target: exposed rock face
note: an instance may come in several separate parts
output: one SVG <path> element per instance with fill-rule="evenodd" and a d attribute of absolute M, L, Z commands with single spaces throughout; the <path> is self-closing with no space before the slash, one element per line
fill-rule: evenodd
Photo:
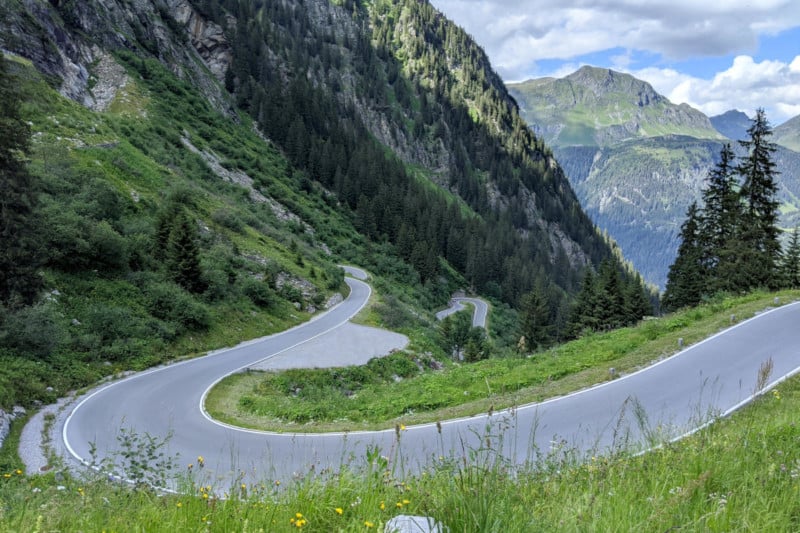
<path fill-rule="evenodd" d="M 223 78 L 232 58 L 230 47 L 220 26 L 204 20 L 185 0 L 172 0 L 167 4 L 150 0 L 73 0 L 57 2 L 45 2 L 41 0 L 21 0 L 22 8 L 13 9 L 4 2 L 0 6 L 0 48 L 31 60 L 40 71 L 58 80 L 61 94 L 94 109 L 104 109 L 113 98 L 113 80 L 123 82 L 124 78 L 111 70 L 110 54 L 117 50 L 152 53 L 174 72 L 197 86 L 219 111 L 231 114 L 231 106 L 218 81 Z M 92 75 L 109 83 L 98 89 L 88 87 Z"/>
<path fill-rule="evenodd" d="M 177 23 L 186 28 L 192 45 L 204 61 L 206 65 L 218 80 L 223 80 L 226 72 L 232 60 L 232 53 L 230 45 L 224 33 L 224 29 L 218 25 L 202 18 L 186 0 L 173 0 L 168 3 L 173 17 Z"/>
<path fill-rule="evenodd" d="M 0 410 L 0 448 L 10 431 L 10 424 L 17 418 L 25 415 L 26 412 L 24 408 L 17 406 L 16 405 L 10 413 Z"/>
<path fill-rule="evenodd" d="M 89 93 L 86 103 L 92 110 L 99 111 L 106 111 L 114 100 L 119 90 L 124 88 L 130 82 L 130 78 L 123 67 L 116 62 L 110 54 L 101 51 L 97 53 L 99 60 L 93 71 L 95 83 Z"/>

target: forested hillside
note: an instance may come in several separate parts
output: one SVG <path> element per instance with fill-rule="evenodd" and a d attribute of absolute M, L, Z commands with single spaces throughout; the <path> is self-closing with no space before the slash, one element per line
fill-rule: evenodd
<path fill-rule="evenodd" d="M 687 105 L 675 105 L 645 82 L 626 74 L 593 67 L 584 67 L 563 79 L 543 78 L 509 86 L 530 126 L 552 144 L 556 157 L 565 170 L 585 210 L 598 226 L 619 244 L 623 253 L 649 282 L 665 287 L 668 268 L 676 255 L 680 222 L 691 202 L 700 200 L 700 192 L 725 142 L 724 134 L 740 140 L 751 122 L 744 114 L 734 112 L 711 119 Z M 779 198 L 782 203 L 782 227 L 790 229 L 797 223 L 800 212 L 800 154 L 780 146 L 774 157 L 778 168 Z M 785 127 L 775 129 L 777 143 Z M 737 155 L 744 154 L 734 142 Z"/>
<path fill-rule="evenodd" d="M 533 291 L 540 300 L 537 318 L 547 323 L 547 339 L 562 337 L 585 271 L 609 264 L 629 294 L 644 294 L 640 279 L 626 271 L 613 250 L 584 213 L 552 154 L 525 126 L 512 99 L 473 40 L 423 1 L 330 2 L 321 0 L 291 2 L 180 0 L 11 2 L 0 5 L 0 48 L 9 52 L 3 76 L 4 117 L 21 136 L 3 161 L 3 188 L 14 201 L 3 205 L 4 265 L 0 320 L 1 404 L 49 398 L 115 370 L 144 367 L 181 353 L 197 352 L 269 332 L 303 320 L 330 302 L 343 287 L 337 262 L 356 262 L 391 282 L 381 311 L 397 325 L 419 324 L 419 310 L 443 304 L 455 288 L 469 288 L 516 307 Z"/>

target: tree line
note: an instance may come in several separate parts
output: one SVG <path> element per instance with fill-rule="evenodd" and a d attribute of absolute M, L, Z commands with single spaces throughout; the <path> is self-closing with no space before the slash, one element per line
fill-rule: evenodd
<path fill-rule="evenodd" d="M 798 227 L 794 228 L 791 238 L 783 251 L 780 241 L 781 230 L 778 225 L 779 205 L 776 195 L 778 190 L 776 165 L 773 156 L 777 148 L 770 140 L 772 129 L 763 109 L 758 109 L 751 126 L 747 131 L 748 139 L 738 142 L 746 153 L 737 159 L 730 144 L 723 146 L 717 165 L 709 172 L 707 185 L 702 192 L 702 207 L 695 202 L 689 206 L 685 220 L 681 227 L 680 242 L 677 256 L 669 271 L 663 303 L 669 310 L 694 305 L 717 292 L 741 293 L 757 288 L 774 289 L 788 287 L 797 288 L 800 269 L 800 249 L 798 245 Z"/>

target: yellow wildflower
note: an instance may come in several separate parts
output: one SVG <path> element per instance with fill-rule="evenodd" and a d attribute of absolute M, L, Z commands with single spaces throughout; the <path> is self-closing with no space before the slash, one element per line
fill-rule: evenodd
<path fill-rule="evenodd" d="M 341 507 L 337 507 L 335 510 L 335 513 L 341 516 L 342 514 L 343 516 L 343 509 Z"/>
<path fill-rule="evenodd" d="M 385 502 L 383 501 L 381 501 L 379 506 L 380 510 L 385 510 Z"/>
<path fill-rule="evenodd" d="M 369 521 L 365 521 L 364 524 L 366 528 L 370 528 L 374 527 L 374 523 Z"/>

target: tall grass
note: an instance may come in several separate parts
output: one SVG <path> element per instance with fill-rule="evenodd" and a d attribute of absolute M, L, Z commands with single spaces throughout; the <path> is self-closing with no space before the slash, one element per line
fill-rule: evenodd
<path fill-rule="evenodd" d="M 207 401 L 207 408 L 212 415 L 232 424 L 284 432 L 291 424 L 302 424 L 302 431 L 322 431 L 368 429 L 391 427 L 397 423 L 412 424 L 470 415 L 541 400 L 574 391 L 612 378 L 609 368 L 614 367 L 616 375 L 632 371 L 679 351 L 679 337 L 687 346 L 730 326 L 732 313 L 738 322 L 774 304 L 775 297 L 784 303 L 800 297 L 798 290 L 780 293 L 758 293 L 710 302 L 702 306 L 606 333 L 595 333 L 524 359 L 510 350 L 501 351 L 490 359 L 469 364 L 448 363 L 444 370 L 430 370 L 403 376 L 403 380 L 361 380 L 357 390 L 350 381 L 343 386 L 343 369 L 294 370 L 282 373 L 250 373 L 231 376 L 213 390 Z M 296 387 L 285 387 L 287 381 L 303 384 L 303 391 L 298 395 Z M 412 351 L 410 359 L 424 359 L 421 351 Z"/>
<path fill-rule="evenodd" d="M 379 531 L 390 518 L 402 513 L 430 516 L 453 532 L 518 531 L 797 531 L 800 526 L 800 429 L 796 415 L 800 410 L 800 378 L 793 378 L 737 413 L 685 439 L 636 457 L 621 450 L 579 463 L 566 442 L 555 444 L 553 450 L 531 465 L 509 464 L 491 450 L 465 450 L 453 456 L 436 458 L 424 472 L 408 476 L 385 450 L 370 450 L 363 466 L 339 465 L 333 470 L 300 472 L 293 479 L 265 480 L 259 485 L 201 486 L 185 476 L 180 494 L 159 495 L 151 491 L 114 484 L 101 477 L 23 476 L 10 467 L 0 475 L 0 532 L 83 531 L 123 531 L 172 532 L 195 531 Z"/>

